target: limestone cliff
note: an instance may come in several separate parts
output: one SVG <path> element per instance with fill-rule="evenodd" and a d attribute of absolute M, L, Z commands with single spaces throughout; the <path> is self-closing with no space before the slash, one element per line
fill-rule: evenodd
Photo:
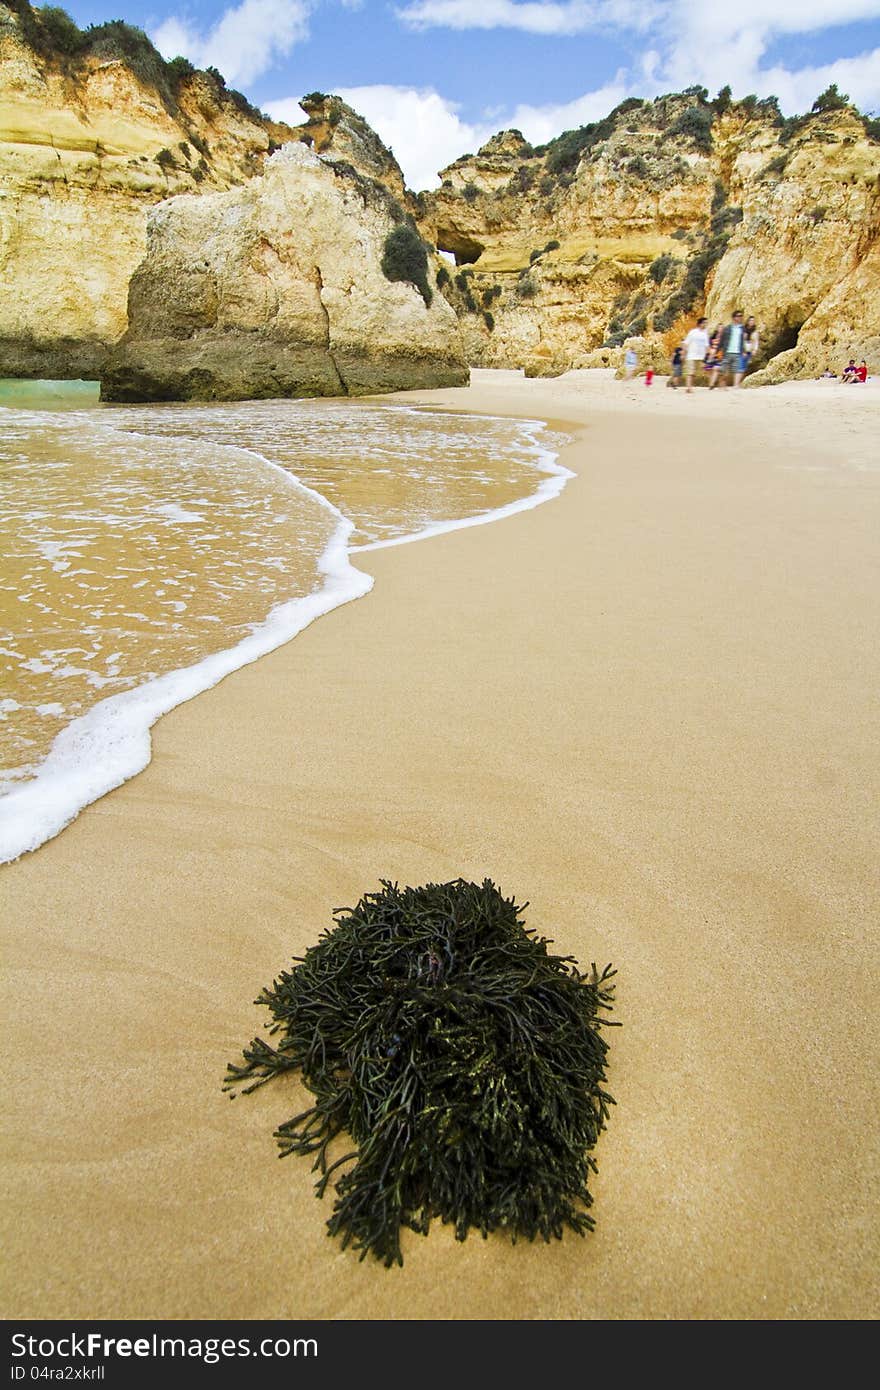
<path fill-rule="evenodd" d="M 283 145 L 267 162 L 264 173 L 236 190 L 197 197 L 182 195 L 156 206 L 148 220 L 147 255 L 131 280 L 128 306 L 129 330 L 107 358 L 102 376 L 102 398 L 112 400 L 226 399 L 278 396 L 354 395 L 413 387 L 464 384 L 468 378 L 456 314 L 432 285 L 427 253 L 404 213 L 384 186 L 359 174 L 350 166 L 325 160 L 301 142 Z M 389 260 L 389 248 L 400 236 L 416 263 Z"/>
<path fill-rule="evenodd" d="M 880 280 L 875 269 L 880 219 L 880 153 L 876 126 L 847 107 L 784 121 L 773 99 L 709 102 L 702 88 L 648 102 L 631 98 L 604 120 L 532 149 L 517 131 L 504 132 L 442 172 L 443 186 L 419 198 L 422 232 L 458 262 L 443 289 L 461 316 L 468 360 L 483 365 L 523 366 L 529 374 L 553 374 L 567 368 L 617 362 L 625 343 L 637 340 L 643 361 L 658 364 L 700 311 L 717 322 L 741 305 L 760 320 L 764 363 L 784 352 L 769 373 L 817 375 L 829 357 L 867 353 L 880 331 Z"/>
<path fill-rule="evenodd" d="M 125 330 L 128 280 L 145 253 L 147 210 L 175 193 L 225 189 L 258 174 L 271 147 L 293 133 L 265 119 L 238 94 L 227 90 L 219 74 L 196 72 L 182 60 L 165 65 L 144 35 L 122 23 L 103 25 L 85 34 L 55 18 L 55 28 L 23 0 L 0 2 L 0 376 L 97 376 L 105 351 Z"/>
<path fill-rule="evenodd" d="M 145 256 L 147 214 L 156 204 L 183 193 L 209 195 L 244 184 L 262 171 L 271 152 L 284 142 L 301 141 L 346 178 L 359 173 L 385 188 L 405 213 L 415 214 L 423 239 L 454 255 L 457 266 L 439 271 L 438 285 L 460 320 L 466 360 L 481 365 L 522 366 L 532 375 L 618 362 L 626 343 L 637 343 L 642 362 L 660 365 L 699 311 L 717 323 L 738 305 L 757 316 L 763 333 L 756 382 L 817 373 L 851 354 L 877 363 L 880 344 L 880 126 L 837 102 L 810 116 L 784 120 L 774 100 L 732 102 L 724 92 L 712 103 L 700 88 L 650 101 L 626 100 L 606 118 L 533 149 L 517 131 L 505 131 L 445 169 L 440 190 L 413 197 L 392 155 L 362 118 L 337 97 L 315 92 L 302 100 L 306 120 L 298 127 L 280 126 L 260 114 L 216 72 L 197 73 L 183 58 L 165 64 L 143 33 L 117 20 L 82 32 L 59 10 L 34 11 L 25 0 L 0 0 L 0 375 L 94 376 L 126 327 L 129 278 Z"/>
<path fill-rule="evenodd" d="M 294 128 L 288 139 L 296 138 L 312 147 L 328 161 L 346 163 L 388 188 L 398 202 L 412 210 L 416 201 L 406 190 L 403 174 L 394 156 L 364 119 L 337 96 L 314 92 L 302 97 L 299 103 L 307 118 L 306 122 Z"/>

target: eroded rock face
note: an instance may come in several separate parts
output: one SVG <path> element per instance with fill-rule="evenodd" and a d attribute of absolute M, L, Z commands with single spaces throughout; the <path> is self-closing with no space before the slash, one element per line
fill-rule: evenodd
<path fill-rule="evenodd" d="M 597 350 L 614 351 L 636 338 L 652 362 L 663 361 L 701 311 L 720 323 L 738 306 L 759 319 L 764 360 L 784 354 L 767 377 L 810 375 L 823 353 L 866 356 L 880 329 L 880 285 L 874 267 L 880 224 L 880 148 L 851 107 L 784 123 L 773 103 L 736 102 L 721 111 L 697 91 L 646 102 L 626 101 L 606 119 L 533 151 L 517 132 L 505 132 L 443 171 L 443 187 L 420 198 L 423 233 L 457 258 L 445 292 L 460 315 L 468 360 L 477 365 L 524 367 L 528 374 L 545 375 L 590 365 Z"/>
<path fill-rule="evenodd" d="M 146 257 L 132 278 L 128 303 L 129 331 L 108 356 L 102 376 L 102 397 L 111 400 L 230 399 L 283 396 L 354 395 L 416 387 L 464 384 L 468 378 L 456 314 L 436 291 L 429 307 L 414 284 L 386 280 L 381 265 L 386 238 L 404 214 L 384 187 L 348 168 L 323 160 L 304 144 L 291 142 L 268 159 L 263 175 L 228 193 L 170 199 L 153 210 L 149 219 Z"/>
<path fill-rule="evenodd" d="M 128 281 L 146 251 L 146 214 L 152 205 L 177 193 L 226 189 L 259 173 L 273 141 L 291 138 L 291 132 L 249 111 L 206 73 L 191 73 L 175 86 L 172 98 L 136 75 L 126 62 L 88 54 L 74 62 L 50 50 L 37 52 L 27 37 L 28 6 L 10 8 L 0 2 L 0 376 L 97 377 L 107 348 L 125 331 Z"/>
<path fill-rule="evenodd" d="M 364 119 L 337 96 L 313 92 L 301 98 L 299 105 L 306 115 L 307 121 L 294 129 L 291 137 L 308 144 L 328 161 L 350 164 L 359 172 L 384 185 L 401 205 L 411 209 L 402 171 L 394 156 Z"/>
<path fill-rule="evenodd" d="M 850 356 L 880 362 L 880 146 L 866 139 L 861 121 L 850 111 L 838 111 L 817 121 L 754 178 L 743 180 L 743 219 L 716 270 L 706 310 L 710 317 L 723 317 L 733 307 L 752 304 L 765 329 L 764 368 L 752 378 L 752 384 L 765 384 L 800 377 L 816 377 L 829 365 L 838 372 Z"/>

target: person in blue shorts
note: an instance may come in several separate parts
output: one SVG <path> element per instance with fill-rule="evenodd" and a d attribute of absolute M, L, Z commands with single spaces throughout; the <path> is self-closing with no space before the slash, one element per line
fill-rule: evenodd
<path fill-rule="evenodd" d="M 730 380 L 734 387 L 739 387 L 743 373 L 743 362 L 745 337 L 744 318 L 742 309 L 736 309 L 733 314 L 730 322 L 721 333 L 720 346 L 721 361 L 718 376 L 722 386 L 726 386 Z"/>

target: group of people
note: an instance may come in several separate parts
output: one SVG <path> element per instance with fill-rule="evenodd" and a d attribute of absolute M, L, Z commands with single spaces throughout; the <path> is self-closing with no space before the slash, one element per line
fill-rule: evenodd
<path fill-rule="evenodd" d="M 867 381 L 868 371 L 866 361 L 863 359 L 857 367 L 854 359 L 850 358 L 847 366 L 843 371 L 840 377 L 841 382 L 846 383 L 864 383 Z"/>
<path fill-rule="evenodd" d="M 695 376 L 699 370 L 707 377 L 710 390 L 717 385 L 738 387 L 757 352 L 760 344 L 759 330 L 754 316 L 745 317 L 742 310 L 736 309 L 727 325 L 719 324 L 710 335 L 705 317 L 699 318 L 695 327 L 691 329 L 673 355 L 670 385 L 678 387 L 684 375 L 687 392 L 692 391 Z"/>
<path fill-rule="evenodd" d="M 672 357 L 672 372 L 666 384 L 676 389 L 684 382 L 688 392 L 692 392 L 694 380 L 698 373 L 706 378 L 710 389 L 720 385 L 738 387 L 761 346 L 759 331 L 754 315 L 746 317 L 741 309 L 736 309 L 727 325 L 720 324 L 710 333 L 706 317 L 700 317 L 675 350 Z M 840 380 L 844 383 L 866 383 L 869 369 L 864 358 L 859 365 L 851 358 L 838 379 L 829 366 L 821 376 Z M 631 379 L 637 368 L 637 354 L 631 346 L 624 356 L 625 377 Z M 653 370 L 649 368 L 645 373 L 646 384 L 650 385 L 653 379 Z"/>

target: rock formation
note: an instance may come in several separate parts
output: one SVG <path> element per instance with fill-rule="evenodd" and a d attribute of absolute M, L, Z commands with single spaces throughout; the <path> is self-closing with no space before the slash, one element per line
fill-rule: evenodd
<path fill-rule="evenodd" d="M 144 254 L 148 207 L 178 192 L 225 189 L 258 174 L 270 148 L 294 133 L 265 119 L 238 94 L 227 90 L 218 74 L 196 72 L 181 60 L 165 65 L 144 35 L 127 25 L 110 23 L 84 34 L 56 19 L 55 28 L 23 0 L 2 0 L 0 10 L 0 376 L 96 377 L 106 349 L 125 331 L 128 281 Z"/>
<path fill-rule="evenodd" d="M 394 156 L 364 119 L 337 96 L 314 92 L 301 98 L 299 104 L 307 117 L 307 122 L 293 129 L 289 138 L 295 138 L 309 145 L 327 161 L 347 163 L 363 174 L 384 185 L 407 210 L 415 211 L 416 201 L 406 189 L 403 174 Z"/>
<path fill-rule="evenodd" d="M 650 102 L 629 99 L 603 120 L 533 150 L 516 131 L 504 132 L 442 172 L 443 187 L 419 198 L 422 231 L 458 262 L 443 289 L 461 316 L 467 359 L 476 365 L 523 366 L 528 374 L 554 374 L 571 367 L 617 363 L 626 343 L 637 340 L 645 364 L 660 362 L 700 311 L 722 321 L 739 305 L 757 316 L 763 331 L 763 362 L 784 353 L 760 379 L 819 374 L 829 358 L 875 353 L 880 326 L 880 281 L 876 270 L 880 220 L 880 150 L 877 125 L 847 107 L 784 121 L 774 101 L 710 102 L 702 88 Z"/>
<path fill-rule="evenodd" d="M 406 190 L 398 164 L 369 126 L 337 97 L 315 92 L 302 100 L 306 121 L 299 127 L 277 126 L 226 85 L 218 72 L 197 73 L 183 58 L 165 63 L 142 32 L 117 21 L 82 32 L 59 10 L 34 11 L 25 0 L 0 0 L 0 375 L 94 376 L 126 327 L 129 278 L 145 256 L 147 213 L 157 203 L 184 193 L 212 196 L 260 176 L 271 152 L 284 142 L 302 141 L 345 179 L 359 173 L 388 191 L 404 213 L 415 214 L 423 239 L 455 257 L 456 266 L 440 269 L 438 284 L 460 320 L 466 360 L 479 365 L 522 366 L 528 374 L 554 374 L 573 366 L 617 365 L 627 343 L 637 344 L 642 363 L 660 366 L 699 311 L 717 323 L 739 304 L 759 319 L 763 341 L 754 382 L 813 375 L 851 355 L 877 363 L 880 334 L 880 122 L 866 120 L 837 98 L 806 117 L 783 119 L 773 98 L 732 102 L 726 90 L 712 103 L 700 87 L 652 101 L 626 100 L 604 119 L 533 149 L 517 131 L 505 131 L 443 171 L 443 187 L 416 197 Z M 147 302 L 142 275 L 131 303 Z M 134 333 L 145 342 L 145 318 Z"/>
<path fill-rule="evenodd" d="M 277 396 L 354 395 L 412 387 L 464 384 L 468 377 L 456 314 L 431 284 L 426 251 L 399 205 L 382 185 L 357 173 L 350 165 L 327 162 L 302 143 L 290 143 L 271 156 L 262 175 L 227 193 L 173 198 L 155 208 L 149 217 L 146 257 L 130 281 L 128 332 L 108 356 L 102 375 L 102 397 L 109 400 L 228 399 Z M 386 277 L 388 237 L 397 229 L 423 259 L 421 290 L 408 279 Z"/>

